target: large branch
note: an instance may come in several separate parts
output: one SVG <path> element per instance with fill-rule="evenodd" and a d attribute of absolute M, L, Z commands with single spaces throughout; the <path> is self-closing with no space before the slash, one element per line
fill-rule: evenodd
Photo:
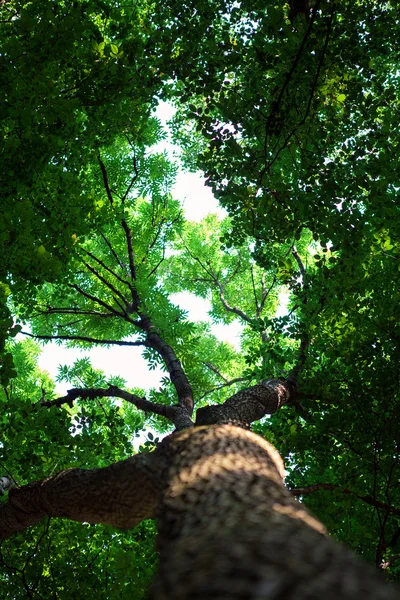
<path fill-rule="evenodd" d="M 50 407 L 55 406 L 59 407 L 65 404 L 72 406 L 73 402 L 78 398 L 84 399 L 92 399 L 106 397 L 118 397 L 134 405 L 139 409 L 145 412 L 160 415 L 172 421 L 177 429 L 194 426 L 192 422 L 185 411 L 176 406 L 168 406 L 154 403 L 144 398 L 121 389 L 111 384 L 108 388 L 75 388 L 68 390 L 67 395 L 63 397 L 47 401 L 41 401 L 42 406 Z"/>
<path fill-rule="evenodd" d="M 400 516 L 400 508 L 398 508 L 382 502 L 369 495 L 360 495 L 347 488 L 342 488 L 338 484 L 318 483 L 300 488 L 294 488 L 290 490 L 294 496 L 301 496 L 311 494 L 318 490 L 322 490 L 331 491 L 336 490 L 341 493 L 353 495 L 359 499 L 380 510 L 387 512 L 387 513 Z"/>
<path fill-rule="evenodd" d="M 69 469 L 47 479 L 29 484 L 20 488 L 14 488 L 9 493 L 8 503 L 0 506 L 0 539 L 4 539 L 41 521 L 45 516 L 58 517 L 66 517 L 73 520 L 83 522 L 108 524 L 125 529 L 130 528 L 144 519 L 154 517 L 158 504 L 162 464 L 160 457 L 155 458 L 153 453 L 143 453 L 101 469 L 84 470 L 80 469 Z"/>
<path fill-rule="evenodd" d="M 251 387 L 243 389 L 229 398 L 221 405 L 213 405 L 198 409 L 196 416 L 196 425 L 233 423 L 248 426 L 252 422 L 260 419 L 267 414 L 271 414 L 277 411 L 285 404 L 289 404 L 293 397 L 294 389 L 290 382 L 284 379 L 271 379 Z"/>
<path fill-rule="evenodd" d="M 187 412 L 188 417 L 192 416 L 194 404 L 192 388 L 179 360 L 171 346 L 163 340 L 148 317 L 143 316 L 141 320 L 142 326 L 147 335 L 145 342 L 146 346 L 155 350 L 162 358 L 166 366 L 170 376 L 171 381 L 174 386 L 177 393 L 179 406 Z"/>

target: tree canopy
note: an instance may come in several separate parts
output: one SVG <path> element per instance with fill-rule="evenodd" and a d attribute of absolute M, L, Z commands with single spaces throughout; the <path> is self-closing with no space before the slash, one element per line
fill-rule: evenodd
<path fill-rule="evenodd" d="M 218 422 L 223 410 L 231 422 L 252 422 L 252 430 L 274 445 L 285 461 L 287 487 L 324 523 L 331 534 L 385 573 L 389 582 L 400 578 L 399 295 L 400 241 L 398 148 L 400 141 L 399 15 L 397 2 L 326 0 L 278 2 L 140 0 L 131 4 L 109 0 L 11 1 L 0 3 L 2 145 L 1 152 L 0 287 L 1 421 L 0 464 L 3 476 L 21 486 L 73 467 L 93 469 L 156 450 L 162 437 L 176 429 Z M 144 598 L 157 568 L 154 522 L 146 519 L 127 531 L 50 518 L 1 543 L 0 592 L 4 598 Z M 54 380 L 37 366 L 41 344 L 51 341 L 82 350 L 100 346 L 141 347 L 149 369 L 159 366 L 166 372 L 158 389 L 129 388 L 117 372 L 111 379 L 79 354 L 73 367 L 60 365 L 58 379 L 72 388 L 60 399 Z M 172 192 L 180 170 L 200 171 L 228 216 L 209 215 L 200 222 L 190 222 Z M 209 301 L 209 321 L 193 321 L 173 298 L 182 291 Z M 240 348 L 215 337 L 209 323 L 241 324 Z M 168 102 L 176 112 L 166 127 L 154 113 L 160 102 Z M 285 389 L 279 398 L 263 396 L 269 380 Z M 160 147 L 168 134 L 179 151 L 175 159 Z M 248 402 L 248 389 L 263 407 Z"/>

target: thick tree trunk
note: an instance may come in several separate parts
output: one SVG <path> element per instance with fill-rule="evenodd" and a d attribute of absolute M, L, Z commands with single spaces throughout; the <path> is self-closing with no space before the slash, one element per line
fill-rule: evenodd
<path fill-rule="evenodd" d="M 394 600 L 399 597 L 398 592 L 377 579 L 360 560 L 329 537 L 324 528 L 292 495 L 283 485 L 283 463 L 277 451 L 265 440 L 246 430 L 228 425 L 196 428 L 173 436 L 166 441 L 164 449 L 172 460 L 160 508 L 159 524 L 160 538 L 160 572 L 151 596 L 151 600 L 322 600 Z"/>
<path fill-rule="evenodd" d="M 394 600 L 400 596 L 395 589 L 378 580 L 359 559 L 329 538 L 323 526 L 293 496 L 283 485 L 283 462 L 276 450 L 262 438 L 242 428 L 231 425 L 212 425 L 187 429 L 167 437 L 155 452 L 136 456 L 103 469 L 89 470 L 71 469 L 46 480 L 10 491 L 8 504 L 0 506 L 0 539 L 8 537 L 49 515 L 96 523 L 109 523 L 122 528 L 132 527 L 142 519 L 158 515 L 160 559 L 160 572 L 151 593 L 152 600 L 359 600 Z"/>

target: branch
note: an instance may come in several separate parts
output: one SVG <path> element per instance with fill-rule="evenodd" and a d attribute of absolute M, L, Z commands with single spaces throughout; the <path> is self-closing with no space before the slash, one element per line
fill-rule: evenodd
<path fill-rule="evenodd" d="M 291 138 L 296 132 L 305 122 L 309 114 L 314 94 L 319 77 L 320 71 L 322 67 L 327 48 L 331 30 L 335 11 L 335 6 L 333 6 L 330 14 L 325 41 L 319 60 L 315 76 L 312 84 L 308 102 L 305 113 L 301 119 L 293 128 L 287 136 L 282 145 L 277 152 L 274 157 L 272 161 L 268 164 L 268 168 L 271 168 L 274 163 L 278 158 L 280 154 L 287 146 Z"/>
<path fill-rule="evenodd" d="M 315 4 L 309 24 L 294 60 L 287 74 L 276 101 L 273 104 L 272 109 L 265 124 L 264 143 L 264 157 L 265 163 L 263 168 L 260 173 L 258 180 L 261 186 L 264 175 L 267 170 L 268 166 L 266 161 L 267 157 L 267 136 L 274 117 L 278 110 L 287 86 L 288 86 L 293 74 L 296 69 L 306 45 L 307 40 L 311 33 L 313 26 L 321 1 L 322 0 L 317 0 L 316 4 Z"/>
<path fill-rule="evenodd" d="M 125 219 L 122 219 L 121 224 L 124 230 L 126 238 L 128 250 L 129 263 L 131 276 L 133 281 L 136 280 L 136 270 L 134 260 L 134 254 L 133 247 L 132 234 L 130 229 Z M 135 297 L 134 300 L 135 302 Z"/>
<path fill-rule="evenodd" d="M 83 251 L 113 276 L 117 279 L 123 284 L 129 286 L 129 282 L 122 278 L 109 267 L 100 259 L 95 255 L 91 252 L 85 249 L 83 249 Z M 122 267 L 122 263 L 119 263 L 121 267 Z"/>
<path fill-rule="evenodd" d="M 124 314 L 129 303 L 128 302 L 120 291 L 114 286 L 94 268 L 88 263 L 84 260 L 82 260 L 83 263 L 90 272 L 110 290 L 113 294 L 113 298 L 116 303 L 121 309 Z M 117 296 L 121 300 L 123 304 L 118 301 Z"/>
<path fill-rule="evenodd" d="M 110 242 L 107 238 L 102 232 L 101 236 L 110 250 L 110 251 L 114 257 L 117 263 L 124 272 L 128 275 L 129 275 L 126 267 L 122 262 Z"/>
<path fill-rule="evenodd" d="M 219 376 L 225 383 L 228 381 L 226 377 L 222 375 L 222 374 L 217 367 L 208 362 L 202 361 L 202 364 L 205 366 L 210 370 Z"/>
<path fill-rule="evenodd" d="M 299 254 L 298 253 L 296 246 L 292 245 L 292 254 L 296 261 L 299 267 L 300 272 L 302 279 L 303 286 L 306 286 L 305 282 L 306 272 L 304 265 Z"/>
<path fill-rule="evenodd" d="M 299 356 L 297 362 L 295 366 L 290 373 L 288 377 L 288 381 L 297 388 L 298 377 L 301 370 L 306 360 L 307 356 L 307 350 L 309 343 L 309 341 L 307 333 L 303 332 L 300 345 L 299 352 Z M 308 284 L 306 280 L 306 271 L 303 263 L 300 256 L 297 251 L 296 247 L 293 244 L 292 250 L 292 254 L 298 264 L 302 280 L 302 285 L 305 292 L 304 304 L 308 303 L 307 302 L 307 298 Z"/>
<path fill-rule="evenodd" d="M 246 322 L 250 324 L 254 324 L 254 321 L 240 309 L 239 308 L 230 306 L 227 302 L 224 295 L 224 289 L 221 283 L 216 279 L 215 278 L 215 282 L 218 286 L 220 290 L 220 292 L 219 296 L 222 304 L 226 311 L 234 313 Z"/>
<path fill-rule="evenodd" d="M 137 167 L 136 156 L 134 155 L 133 159 L 134 175 L 131 180 L 131 181 L 126 190 L 126 191 L 121 200 L 121 201 L 123 205 L 133 185 L 136 181 L 138 179 L 139 175 Z"/>
<path fill-rule="evenodd" d="M 196 416 L 196 425 L 219 424 L 230 423 L 248 427 L 251 422 L 256 421 L 260 419 L 267 414 L 271 414 L 280 409 L 283 405 L 291 402 L 294 390 L 290 382 L 284 379 L 272 379 L 263 381 L 259 384 L 243 389 L 229 398 L 221 405 L 213 405 L 198 409 Z"/>
<path fill-rule="evenodd" d="M 111 313 L 115 316 L 122 318 L 136 325 L 137 323 L 130 319 L 127 314 L 119 311 L 115 309 L 110 305 L 89 293 L 84 291 L 83 289 L 76 284 L 68 284 L 68 286 L 74 289 L 86 298 L 102 306 Z"/>
<path fill-rule="evenodd" d="M 369 495 L 362 496 L 347 488 L 341 488 L 341 486 L 334 484 L 319 483 L 301 488 L 296 488 L 289 490 L 296 496 L 300 496 L 309 494 L 321 489 L 328 491 L 338 490 L 341 493 L 353 495 L 359 499 L 376 508 L 384 511 L 390 514 L 400 516 L 400 509 L 379 501 Z"/>
<path fill-rule="evenodd" d="M 193 397 L 193 392 L 188 379 L 179 360 L 171 346 L 162 339 L 156 328 L 152 323 L 149 317 L 143 315 L 140 322 L 142 329 L 147 332 L 147 336 L 144 345 L 156 351 L 162 358 L 170 375 L 171 381 L 175 388 L 177 393 L 179 406 L 187 412 L 188 418 L 192 415 L 194 406 Z"/>
<path fill-rule="evenodd" d="M 91 310 L 84 310 L 77 307 L 53 307 L 49 306 L 45 309 L 36 308 L 37 313 L 42 315 L 59 314 L 71 314 L 85 316 L 97 316 L 101 318 L 114 318 L 115 315 L 108 313 L 103 313 L 99 311 Z"/>
<path fill-rule="evenodd" d="M 263 274 L 261 282 L 262 286 L 262 292 L 261 301 L 259 307 L 259 312 L 257 316 L 261 316 L 260 315 L 265 305 L 265 303 L 268 297 L 275 285 L 277 280 L 277 276 L 275 273 L 272 282 L 268 290 L 265 286 L 264 274 Z"/>
<path fill-rule="evenodd" d="M 12 535 L 40 522 L 45 516 L 58 517 L 66 517 L 73 520 L 83 522 L 109 524 L 119 528 L 129 529 L 144 519 L 154 517 L 157 509 L 162 480 L 161 473 L 163 466 L 162 456 L 156 456 L 154 452 L 140 454 L 104 468 L 86 470 L 82 469 L 70 469 L 63 471 L 52 477 L 13 489 L 9 492 L 8 503 L 0 506 L 0 539 L 6 539 Z"/>
<path fill-rule="evenodd" d="M 143 397 L 138 396 L 121 389 L 116 386 L 111 385 L 107 388 L 75 388 L 68 390 L 67 395 L 58 399 L 47 401 L 43 400 L 39 403 L 44 407 L 61 406 L 67 403 L 71 408 L 73 403 L 77 398 L 86 399 L 92 399 L 106 397 L 118 397 L 134 405 L 139 409 L 145 412 L 159 415 L 164 417 L 173 422 L 177 429 L 181 429 L 185 427 L 191 427 L 193 424 L 189 418 L 184 419 L 185 415 L 180 407 L 163 405 L 152 402 Z"/>
<path fill-rule="evenodd" d="M 245 381 L 249 381 L 247 377 L 239 377 L 233 379 L 229 381 L 226 381 L 222 384 L 216 386 L 210 389 L 203 393 L 199 400 L 201 400 L 211 393 L 225 387 L 228 387 L 236 383 L 237 383 Z"/>
<path fill-rule="evenodd" d="M 100 153 L 99 151 L 97 155 L 97 156 L 99 164 L 101 169 L 103 180 L 104 185 L 110 204 L 113 205 L 113 199 L 111 191 L 108 180 L 108 176 L 107 173 L 106 168 L 101 158 Z"/>
<path fill-rule="evenodd" d="M 227 302 L 224 296 L 224 287 L 218 279 L 214 273 L 210 264 L 208 269 L 199 258 L 192 253 L 185 243 L 185 247 L 190 256 L 197 262 L 198 262 L 201 267 L 210 277 L 219 290 L 220 294 L 219 294 L 221 302 L 223 306 L 228 312 L 232 312 L 250 324 L 253 324 L 253 320 L 249 317 L 242 311 L 235 307 L 231 307 Z M 239 268 L 239 262 L 238 265 Z"/>
<path fill-rule="evenodd" d="M 37 339 L 48 340 L 52 340 L 81 341 L 96 344 L 110 345 L 127 346 L 144 346 L 146 341 L 127 341 L 119 340 L 101 339 L 89 337 L 82 336 L 68 335 L 40 335 L 32 334 L 28 332 L 21 331 L 20 333 L 26 336 L 31 337 Z"/>

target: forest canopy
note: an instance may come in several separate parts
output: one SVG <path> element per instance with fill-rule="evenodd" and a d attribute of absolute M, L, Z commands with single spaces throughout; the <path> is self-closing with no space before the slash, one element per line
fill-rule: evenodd
<path fill-rule="evenodd" d="M 400 524 L 399 273 L 400 269 L 399 148 L 400 138 L 399 15 L 397 2 L 326 0 L 280 2 L 104 0 L 10 1 L 0 3 L 1 128 L 0 283 L 0 474 L 7 479 L 1 506 L 6 506 L 11 480 L 19 488 L 70 468 L 97 469 L 138 455 L 156 454 L 160 439 L 176 430 L 220 422 L 222 413 L 272 443 L 285 461 L 286 486 L 324 524 L 332 536 L 371 563 L 390 582 L 400 578 Z M 34 526 L 0 543 L 0 597 L 5 598 L 144 598 L 157 569 L 156 526 L 151 518 L 127 530 L 47 517 Z M 127 384 L 117 372 L 110 377 L 94 367 L 85 351 L 97 347 L 140 347 L 149 369 L 162 368 L 161 384 L 147 391 Z M 209 214 L 199 223 L 186 219 L 183 204 L 174 197 L 174 184 L 182 171 L 200 172 L 227 216 Z M 37 366 L 42 345 L 51 342 L 77 349 L 73 366 L 60 365 L 57 382 Z M 258 392 L 269 381 L 285 389 L 278 402 L 266 401 L 263 411 L 243 405 L 248 389 Z M 174 299 L 183 292 L 209 302 L 208 320 L 193 320 Z M 236 324 L 241 326 L 240 346 L 215 337 L 211 324 Z M 156 115 L 167 102 L 174 115 L 167 124 Z M 66 384 L 70 391 L 60 398 L 58 384 Z"/>

